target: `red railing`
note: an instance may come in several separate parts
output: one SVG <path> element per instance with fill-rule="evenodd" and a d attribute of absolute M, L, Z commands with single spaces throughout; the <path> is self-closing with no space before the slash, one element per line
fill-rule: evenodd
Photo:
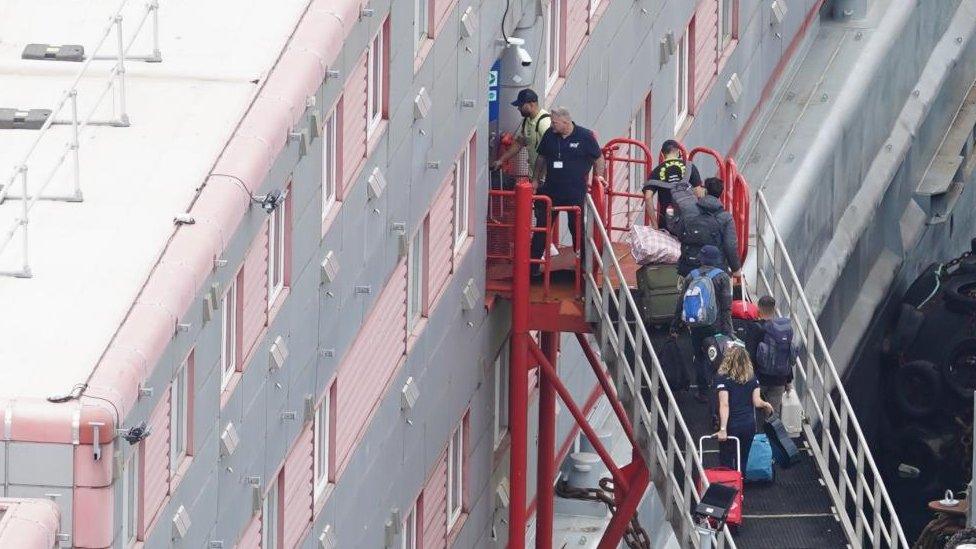
<path fill-rule="evenodd" d="M 644 194 L 615 189 L 614 186 L 617 180 L 617 163 L 623 163 L 625 169 L 634 164 L 644 165 L 645 169 L 644 174 L 650 174 L 653 167 L 652 160 L 652 155 L 648 147 L 642 142 L 627 138 L 616 138 L 607 143 L 603 148 L 603 155 L 606 162 L 606 176 L 607 188 L 605 204 L 605 208 L 601 210 L 609 235 L 613 238 L 613 231 L 626 232 L 630 231 L 630 226 L 614 226 L 615 211 L 613 206 L 622 200 L 625 205 L 625 209 L 630 210 L 629 202 L 636 199 L 640 201 L 645 225 L 650 222 L 646 210 L 643 206 Z M 628 151 L 635 147 L 643 155 L 642 159 L 619 153 L 624 146 Z M 627 223 L 633 223 L 633 219 L 627 216 Z"/>

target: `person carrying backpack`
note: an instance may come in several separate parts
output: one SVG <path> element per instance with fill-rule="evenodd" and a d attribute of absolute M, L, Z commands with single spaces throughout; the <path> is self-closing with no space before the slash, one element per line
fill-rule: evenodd
<path fill-rule="evenodd" d="M 674 202 L 673 197 L 675 188 L 682 189 L 692 187 L 699 187 L 703 184 L 697 167 L 681 158 L 681 147 L 677 141 L 668 139 L 662 144 L 661 154 L 664 158 L 663 162 L 653 169 L 648 180 L 642 189 L 645 199 L 645 208 L 652 225 L 656 228 L 662 228 L 666 226 L 666 218 L 665 214 L 667 207 Z"/>
<path fill-rule="evenodd" d="M 528 88 L 519 91 L 516 100 L 510 104 L 518 109 L 523 118 L 515 138 L 515 146 L 510 148 L 490 165 L 493 170 L 498 170 L 509 160 L 514 157 L 524 148 L 528 152 L 527 165 L 530 176 L 534 167 L 538 154 L 536 150 L 544 135 L 549 129 L 551 125 L 551 114 L 541 107 L 536 92 Z"/>
<path fill-rule="evenodd" d="M 732 291 L 731 278 L 727 272 L 718 266 L 721 262 L 721 252 L 713 245 L 704 245 L 700 251 L 701 266 L 690 271 L 684 279 L 671 328 L 672 335 L 676 336 L 679 329 L 684 325 L 689 328 L 692 343 L 694 350 L 694 360 L 698 390 L 696 397 L 699 401 L 707 402 L 714 371 L 705 350 L 705 340 L 718 334 L 732 335 L 733 331 L 731 315 Z"/>
<path fill-rule="evenodd" d="M 722 252 L 724 263 L 723 267 L 735 276 L 739 276 L 741 268 L 741 261 L 738 249 L 738 243 L 735 224 L 731 213 L 726 210 L 721 202 L 721 198 L 724 191 L 724 182 L 715 176 L 705 180 L 704 187 L 707 194 L 698 199 L 698 208 L 704 214 L 713 216 L 718 225 L 719 242 L 714 243 Z"/>
<path fill-rule="evenodd" d="M 784 393 L 791 388 L 793 377 L 793 368 L 798 356 L 798 349 L 794 341 L 794 334 L 790 319 L 783 317 L 777 317 L 775 311 L 775 300 L 770 296 L 763 296 L 758 302 L 762 331 L 755 353 L 756 374 L 760 384 L 763 398 L 771 403 L 776 413 L 780 413 Z"/>

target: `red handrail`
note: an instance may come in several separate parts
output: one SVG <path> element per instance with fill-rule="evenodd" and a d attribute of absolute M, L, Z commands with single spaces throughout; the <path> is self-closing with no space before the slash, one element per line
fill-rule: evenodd
<path fill-rule="evenodd" d="M 606 162 L 606 180 L 607 184 L 605 209 L 600 210 L 604 217 L 606 228 L 609 236 L 613 237 L 613 231 L 622 232 L 629 232 L 630 226 L 613 226 L 614 209 L 613 209 L 615 198 L 644 200 L 644 194 L 618 190 L 613 187 L 616 180 L 616 163 L 633 164 L 642 164 L 645 168 L 645 174 L 650 174 L 653 167 L 652 160 L 653 156 L 646 144 L 640 141 L 628 138 L 614 138 L 603 146 L 603 155 Z M 622 146 L 631 147 L 637 147 L 643 157 L 641 158 L 618 154 Z M 642 208 L 645 224 L 649 223 L 646 208 Z"/>

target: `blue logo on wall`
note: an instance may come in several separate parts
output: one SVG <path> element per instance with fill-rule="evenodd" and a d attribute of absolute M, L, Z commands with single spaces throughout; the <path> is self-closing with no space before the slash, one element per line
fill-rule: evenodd
<path fill-rule="evenodd" d="M 500 60 L 496 60 L 489 72 L 488 87 L 488 98 L 489 122 L 497 121 L 499 113 L 499 92 Z"/>

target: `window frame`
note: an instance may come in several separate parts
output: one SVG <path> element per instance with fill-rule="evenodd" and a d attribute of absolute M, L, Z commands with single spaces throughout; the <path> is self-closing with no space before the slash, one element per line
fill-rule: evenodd
<path fill-rule="evenodd" d="M 493 448 L 497 449 L 508 433 L 509 428 L 508 407 L 509 401 L 508 382 L 510 378 L 510 339 L 506 338 L 493 364 L 493 381 L 494 385 L 493 412 Z"/>
<path fill-rule="evenodd" d="M 332 402 L 331 388 L 329 389 L 316 409 L 313 420 L 313 473 L 314 493 L 315 501 L 319 499 L 330 482 L 330 475 L 331 461 L 330 456 L 332 448 L 331 439 L 333 431 L 331 424 L 332 416 L 331 406 Z"/>
<path fill-rule="evenodd" d="M 386 57 L 385 48 L 386 22 L 384 22 L 379 29 L 367 48 L 367 110 L 366 114 L 367 122 L 367 140 L 371 139 L 384 117 L 384 94 Z"/>
<path fill-rule="evenodd" d="M 121 532 L 123 547 L 129 547 L 135 544 L 138 540 L 140 520 L 140 506 L 139 498 L 141 498 L 139 449 L 133 447 L 124 467 L 121 477 L 122 507 Z"/>
<path fill-rule="evenodd" d="M 339 138 L 341 134 L 338 130 L 338 106 L 335 106 L 327 115 L 323 123 L 322 131 L 323 139 L 323 172 L 322 195 L 322 221 L 324 221 L 338 200 L 340 176 Z"/>
<path fill-rule="evenodd" d="M 421 539 L 422 533 L 422 522 L 420 514 L 422 507 L 422 501 L 423 495 L 421 494 L 414 502 L 408 511 L 402 525 L 401 549 L 419 549 L 422 543 Z"/>
<path fill-rule="evenodd" d="M 407 313 L 408 333 L 412 333 L 419 321 L 426 312 L 426 304 L 425 263 L 427 259 L 426 248 L 427 237 L 426 233 L 427 225 L 426 219 L 411 238 L 408 246 L 407 259 Z"/>
<path fill-rule="evenodd" d="M 470 235 L 471 193 L 472 186 L 471 177 L 473 171 L 471 167 L 474 150 L 473 144 L 476 136 L 472 136 L 465 146 L 454 165 L 454 175 L 453 179 L 454 191 L 454 225 L 453 229 L 454 251 L 455 256 L 459 252 L 466 238 Z"/>
<path fill-rule="evenodd" d="M 717 58 L 721 59 L 723 53 L 731 44 L 736 38 L 736 28 L 737 0 L 718 0 L 717 45 Z"/>
<path fill-rule="evenodd" d="M 651 127 L 650 121 L 651 103 L 651 96 L 650 91 L 641 102 L 628 129 L 628 134 L 631 139 L 638 141 L 647 145 L 650 141 L 650 136 L 649 131 Z M 630 163 L 630 193 L 642 194 L 642 189 L 645 182 L 649 175 L 646 170 L 645 166 L 639 163 Z M 631 147 L 632 156 L 636 158 L 642 153 L 634 147 Z"/>
<path fill-rule="evenodd" d="M 221 391 L 225 390 L 236 372 L 239 356 L 237 341 L 239 336 L 238 331 L 238 309 L 239 293 L 238 276 L 235 275 L 222 297 L 220 302 L 221 312 L 221 352 L 220 356 L 221 366 Z"/>
<path fill-rule="evenodd" d="M 447 517 L 447 526 L 449 533 L 457 523 L 463 513 L 464 505 L 464 419 L 456 428 L 448 442 L 447 461 L 447 497 L 446 501 Z"/>
<path fill-rule="evenodd" d="M 275 475 L 274 480 L 262 499 L 261 520 L 261 549 L 278 549 L 282 547 L 282 530 L 281 525 L 282 513 L 281 480 L 281 472 Z M 269 523 L 268 518 L 270 512 L 274 528 L 270 535 L 267 526 Z"/>
<path fill-rule="evenodd" d="M 192 409 L 193 390 L 191 381 L 192 377 L 193 357 L 192 351 L 178 368 L 170 384 L 170 441 L 169 445 L 170 461 L 170 480 L 177 474 L 179 468 L 185 459 L 192 455 L 191 425 L 190 416 Z"/>
<path fill-rule="evenodd" d="M 689 71 L 690 39 L 690 26 L 678 42 L 675 57 L 676 66 L 675 73 L 675 133 L 678 133 L 690 115 L 691 93 L 690 87 L 691 79 Z"/>
<path fill-rule="evenodd" d="M 562 74 L 562 0 L 550 0 L 545 25 L 545 55 L 546 69 L 545 88 L 547 95 Z"/>
<path fill-rule="evenodd" d="M 420 54 L 426 41 L 431 39 L 431 33 L 432 29 L 431 20 L 432 19 L 431 0 L 414 0 L 414 55 L 416 56 Z"/>
<path fill-rule="evenodd" d="M 286 277 L 287 245 L 287 228 L 288 214 L 287 210 L 288 204 L 286 193 L 268 217 L 268 251 L 267 264 L 268 302 L 269 309 L 275 303 L 287 285 Z"/>

